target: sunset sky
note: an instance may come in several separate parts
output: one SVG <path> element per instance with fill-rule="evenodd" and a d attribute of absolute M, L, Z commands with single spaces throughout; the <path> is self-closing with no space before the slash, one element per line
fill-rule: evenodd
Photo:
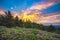
<path fill-rule="evenodd" d="M 48 24 L 49 23 L 49 24 L 52 24 L 53 23 L 54 24 L 60 25 L 60 0 L 0 0 L 0 14 L 3 14 L 4 15 L 4 11 L 7 11 L 10 10 L 12 12 L 12 14 L 17 14 L 17 15 L 21 16 L 20 14 L 22 14 L 23 17 L 23 13 L 26 17 L 24 17 L 23 19 L 28 17 L 28 18 L 31 18 L 31 20 L 33 20 L 34 22 L 39 23 L 39 24 L 42 23 L 42 24 Z M 26 16 L 27 14 L 28 16 Z M 31 17 L 30 15 L 32 15 Z M 35 19 L 33 19 L 34 17 Z M 27 20 L 29 20 L 27 19 Z M 25 13 L 25 14 L 24 13 Z M 29 14 L 29 15 L 28 15 Z M 15 16 L 15 15 L 14 15 Z M 36 20 L 37 19 L 37 20 Z"/>

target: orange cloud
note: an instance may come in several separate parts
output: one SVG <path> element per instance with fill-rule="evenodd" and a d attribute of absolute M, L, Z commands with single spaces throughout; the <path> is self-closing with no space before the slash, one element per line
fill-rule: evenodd
<path fill-rule="evenodd" d="M 60 20 L 55 20 L 55 22 L 60 22 Z"/>
<path fill-rule="evenodd" d="M 29 11 L 30 10 L 36 9 L 41 10 L 42 10 L 47 8 L 55 4 L 54 2 L 50 2 L 48 3 L 47 3 L 43 4 L 45 3 L 33 5 L 34 6 L 30 7 Z"/>
<path fill-rule="evenodd" d="M 0 11 L 0 15 L 5 15 L 5 12 L 1 10 Z"/>
<path fill-rule="evenodd" d="M 60 14 L 56 14 L 54 15 L 50 15 L 42 16 L 42 18 L 51 19 L 51 18 L 55 19 L 60 16 Z"/>
<path fill-rule="evenodd" d="M 20 21 L 21 17 L 19 13 L 14 12 L 13 17 L 14 19 L 17 15 Z"/>
<path fill-rule="evenodd" d="M 60 21 L 60 19 L 57 18 L 60 17 L 60 14 L 54 14 L 56 15 L 51 15 L 41 16 L 39 21 L 36 22 L 40 24 L 41 22 L 41 24 L 50 23 L 59 23 Z"/>

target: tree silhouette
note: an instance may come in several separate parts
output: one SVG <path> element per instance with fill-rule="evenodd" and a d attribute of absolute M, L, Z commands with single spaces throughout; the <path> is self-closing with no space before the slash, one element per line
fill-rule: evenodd
<path fill-rule="evenodd" d="M 20 26 L 19 23 L 19 19 L 17 15 L 15 18 L 15 24 L 16 26 Z"/>
<path fill-rule="evenodd" d="M 14 26 L 14 22 L 13 17 L 10 11 L 4 13 L 6 14 L 4 17 L 4 21 L 3 19 L 4 25 L 5 26 L 10 27 Z"/>
<path fill-rule="evenodd" d="M 52 25 L 50 25 L 47 30 L 47 31 L 52 32 L 56 31 L 56 28 Z"/>
<path fill-rule="evenodd" d="M 2 26 L 4 23 L 4 16 L 2 15 L 0 15 L 0 25 Z"/>

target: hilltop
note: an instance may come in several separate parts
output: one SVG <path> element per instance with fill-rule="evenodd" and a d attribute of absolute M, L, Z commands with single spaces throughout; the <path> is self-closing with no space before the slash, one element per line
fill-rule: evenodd
<path fill-rule="evenodd" d="M 0 39 L 5 40 L 60 40 L 60 34 L 57 34 L 49 32 L 36 29 L 30 28 L 22 28 L 16 27 L 18 28 L 0 28 Z"/>

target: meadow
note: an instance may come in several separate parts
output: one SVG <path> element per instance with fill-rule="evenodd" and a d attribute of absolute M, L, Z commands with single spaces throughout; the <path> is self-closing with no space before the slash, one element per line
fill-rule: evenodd
<path fill-rule="evenodd" d="M 4 27 L 6 28 L 0 28 L 0 40 L 60 40 L 60 34 L 53 33 L 49 32 L 36 29 L 32 28 L 21 28 L 17 27 L 13 28 L 8 28 Z"/>

